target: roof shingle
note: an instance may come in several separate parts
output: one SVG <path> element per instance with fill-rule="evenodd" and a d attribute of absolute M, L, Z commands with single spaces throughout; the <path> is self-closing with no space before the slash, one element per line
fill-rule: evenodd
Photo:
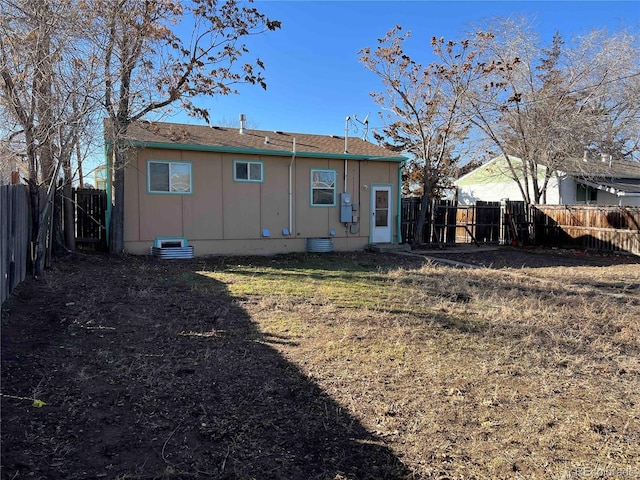
<path fill-rule="evenodd" d="M 202 126 L 160 122 L 138 121 L 129 127 L 126 139 L 132 143 L 149 144 L 170 144 L 194 147 L 239 149 L 246 150 L 259 150 L 263 155 L 271 152 L 275 155 L 293 151 L 294 137 L 296 144 L 296 154 L 302 156 L 309 154 L 316 156 L 320 154 L 345 155 L 345 139 L 341 136 L 335 136 L 245 129 L 245 133 L 240 133 L 239 129 L 213 126 Z M 406 158 L 390 150 L 355 137 L 348 137 L 347 147 L 349 156 L 360 156 L 400 161 Z"/>
<path fill-rule="evenodd" d="M 565 161 L 562 168 L 566 173 L 576 177 L 605 178 L 640 178 L 640 162 L 619 160 L 603 161 L 599 159 L 591 159 L 587 160 L 575 158 Z"/>

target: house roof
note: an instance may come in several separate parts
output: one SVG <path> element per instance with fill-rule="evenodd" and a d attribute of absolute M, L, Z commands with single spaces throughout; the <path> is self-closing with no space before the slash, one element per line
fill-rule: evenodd
<path fill-rule="evenodd" d="M 611 179 L 624 178 L 632 178 L 640 179 L 640 162 L 627 161 L 614 159 L 610 160 L 592 159 L 576 159 L 568 159 L 560 169 L 569 175 L 576 177 L 595 178 L 607 178 Z"/>
<path fill-rule="evenodd" d="M 247 129 L 242 133 L 236 128 L 142 121 L 137 121 L 129 127 L 126 138 L 128 143 L 135 146 L 210 151 L 267 155 L 290 156 L 294 150 L 293 144 L 295 139 L 295 152 L 297 157 L 355 159 L 402 162 L 407 159 L 390 150 L 355 137 L 348 137 L 347 145 L 348 151 L 345 155 L 345 140 L 343 136 L 323 135 Z"/>

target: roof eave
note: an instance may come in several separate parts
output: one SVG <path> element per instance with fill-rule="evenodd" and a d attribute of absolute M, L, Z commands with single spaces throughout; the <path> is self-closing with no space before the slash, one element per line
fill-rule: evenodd
<path fill-rule="evenodd" d="M 581 183 L 596 189 L 604 191 L 616 196 L 621 197 L 625 196 L 626 197 L 633 197 L 640 196 L 640 193 L 634 192 L 625 191 L 625 190 L 605 185 L 599 183 L 581 179 Z"/>
<path fill-rule="evenodd" d="M 594 173 L 592 174 L 584 172 L 561 172 L 568 176 L 573 177 L 578 180 L 585 179 L 589 178 L 594 180 L 601 179 L 606 179 L 608 178 L 618 180 L 628 179 L 635 180 L 640 180 L 640 175 L 621 173 L 610 172 L 604 173 Z"/>
<path fill-rule="evenodd" d="M 397 162 L 400 163 L 406 161 L 408 157 L 398 156 L 380 156 L 359 154 L 341 153 L 310 152 L 300 151 L 260 149 L 237 147 L 231 147 L 212 145 L 184 144 L 175 143 L 132 141 L 127 141 L 127 144 L 134 147 L 149 148 L 210 152 L 243 154 L 277 156 L 291 156 L 295 153 L 295 157 L 310 158 L 322 158 L 337 159 Z"/>

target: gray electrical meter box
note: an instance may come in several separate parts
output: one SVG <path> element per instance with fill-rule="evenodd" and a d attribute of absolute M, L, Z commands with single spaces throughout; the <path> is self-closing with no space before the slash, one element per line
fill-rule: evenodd
<path fill-rule="evenodd" d="M 344 192 L 340 194 L 340 221 L 343 223 L 352 223 L 352 194 Z"/>

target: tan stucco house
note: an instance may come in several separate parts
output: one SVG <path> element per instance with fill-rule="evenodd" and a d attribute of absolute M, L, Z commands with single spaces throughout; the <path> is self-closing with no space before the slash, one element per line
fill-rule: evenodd
<path fill-rule="evenodd" d="M 270 254 L 309 250 L 316 245 L 342 251 L 354 251 L 378 243 L 397 243 L 399 239 L 399 200 L 402 165 L 406 159 L 391 151 L 358 138 L 255 130 L 141 121 L 131 126 L 128 131 L 129 161 L 125 171 L 124 250 L 134 254 L 149 254 L 151 247 L 179 239 L 193 247 L 196 255 L 221 254 Z"/>

